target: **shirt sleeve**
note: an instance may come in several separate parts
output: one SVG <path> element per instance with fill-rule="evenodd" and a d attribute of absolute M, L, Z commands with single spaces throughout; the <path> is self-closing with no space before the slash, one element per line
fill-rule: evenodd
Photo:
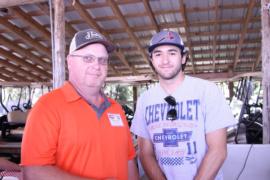
<path fill-rule="evenodd" d="M 150 136 L 148 132 L 147 127 L 146 121 L 144 117 L 145 117 L 145 106 L 143 105 L 143 101 L 145 101 L 143 94 L 138 100 L 137 102 L 136 109 L 133 120 L 132 121 L 131 130 L 135 135 L 148 139 L 150 139 Z"/>
<path fill-rule="evenodd" d="M 231 111 L 230 107 L 226 101 L 224 96 L 217 86 L 213 83 L 210 83 L 210 88 L 207 89 L 204 96 L 205 100 L 205 105 L 204 103 L 205 109 L 205 127 L 206 133 L 219 129 L 227 127 L 236 124 L 236 121 Z"/>
<path fill-rule="evenodd" d="M 21 150 L 21 165 L 52 165 L 56 163 L 56 158 L 55 158 L 57 146 L 59 131 L 58 132 L 59 126 L 59 122 L 58 124 L 56 112 L 51 109 L 47 106 L 41 102 L 37 102 L 30 112 L 29 117 L 28 115 L 26 126 L 24 132 Z"/>

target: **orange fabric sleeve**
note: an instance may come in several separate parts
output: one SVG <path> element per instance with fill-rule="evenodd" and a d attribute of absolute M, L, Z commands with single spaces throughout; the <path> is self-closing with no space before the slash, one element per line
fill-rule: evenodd
<path fill-rule="evenodd" d="M 26 127 L 25 127 L 22 144 L 21 153 L 21 165 L 47 165 L 51 164 L 51 165 L 55 164 L 56 160 L 55 156 L 56 154 L 59 126 L 60 123 L 57 120 L 57 113 L 47 105 L 43 104 L 39 100 L 36 104 L 31 111 L 27 119 Z"/>

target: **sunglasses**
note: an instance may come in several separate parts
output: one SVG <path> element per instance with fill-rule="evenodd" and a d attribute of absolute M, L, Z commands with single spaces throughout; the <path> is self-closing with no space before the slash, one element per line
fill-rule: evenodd
<path fill-rule="evenodd" d="M 176 101 L 174 97 L 172 96 L 168 96 L 163 99 L 166 101 L 171 107 L 172 105 L 172 109 L 171 109 L 167 112 L 167 116 L 166 119 L 169 120 L 173 121 L 177 119 L 176 103 Z"/>

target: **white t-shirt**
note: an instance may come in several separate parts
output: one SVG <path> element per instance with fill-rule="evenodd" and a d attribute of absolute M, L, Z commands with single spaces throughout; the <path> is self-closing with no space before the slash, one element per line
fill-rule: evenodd
<path fill-rule="evenodd" d="M 156 158 L 167 179 L 172 180 L 192 180 L 196 174 L 202 160 L 207 150 L 206 138 L 205 135 L 209 132 L 235 124 L 236 122 L 231 112 L 230 108 L 226 102 L 224 97 L 221 92 L 215 84 L 211 82 L 188 76 L 186 76 L 183 82 L 171 96 L 175 98 L 177 103 L 176 107 L 177 115 L 177 119 L 173 121 L 166 119 L 167 112 L 171 108 L 164 99 L 168 94 L 161 88 L 160 84 L 158 84 L 142 94 L 138 100 L 136 110 L 130 131 L 139 136 L 151 140 L 154 146 Z M 215 179 L 222 179 L 222 175 L 220 171 Z"/>

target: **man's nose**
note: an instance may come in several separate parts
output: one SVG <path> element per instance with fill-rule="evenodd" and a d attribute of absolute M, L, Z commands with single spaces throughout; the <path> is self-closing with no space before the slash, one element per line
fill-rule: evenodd
<path fill-rule="evenodd" d="M 169 61 L 169 56 L 167 54 L 163 54 L 162 57 L 162 62 L 163 64 L 167 64 Z"/>

